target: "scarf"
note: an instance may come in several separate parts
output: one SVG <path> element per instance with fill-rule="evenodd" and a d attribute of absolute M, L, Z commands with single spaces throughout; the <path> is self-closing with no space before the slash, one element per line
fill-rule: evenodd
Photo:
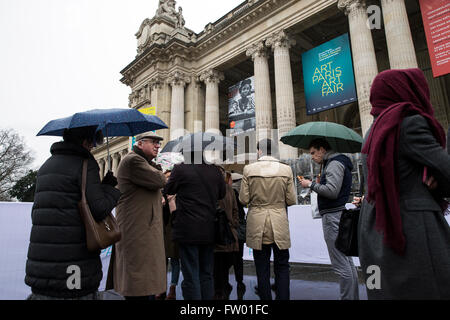
<path fill-rule="evenodd" d="M 367 154 L 368 178 L 368 201 L 375 204 L 376 212 L 376 229 L 383 234 L 385 245 L 389 246 L 398 254 L 403 254 L 405 249 L 406 241 L 403 233 L 399 201 L 399 180 L 397 158 L 398 160 L 398 143 L 401 124 L 405 117 L 418 114 L 426 119 L 436 140 L 445 148 L 445 132 L 434 116 L 434 111 L 430 101 L 430 95 L 427 82 L 421 70 L 415 68 L 400 70 L 388 70 L 380 73 L 374 80 L 371 88 L 370 101 L 372 105 L 371 115 L 376 118 L 363 149 L 362 153 Z"/>
<path fill-rule="evenodd" d="M 162 171 L 162 167 L 158 164 L 156 164 L 153 160 L 149 160 L 147 156 L 145 154 L 140 148 L 135 145 L 134 145 L 132 149 L 133 153 L 134 152 L 145 159 L 148 163 L 150 165 L 156 169 L 160 171 Z"/>

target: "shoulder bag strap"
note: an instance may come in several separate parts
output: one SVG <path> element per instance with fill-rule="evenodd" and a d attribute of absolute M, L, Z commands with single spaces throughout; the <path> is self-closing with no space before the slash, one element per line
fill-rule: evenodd
<path fill-rule="evenodd" d="M 83 159 L 82 177 L 81 191 L 82 199 L 80 199 L 84 202 L 86 202 L 86 196 L 85 192 L 86 188 L 87 172 L 87 169 L 88 161 L 86 158 L 84 161 Z"/>

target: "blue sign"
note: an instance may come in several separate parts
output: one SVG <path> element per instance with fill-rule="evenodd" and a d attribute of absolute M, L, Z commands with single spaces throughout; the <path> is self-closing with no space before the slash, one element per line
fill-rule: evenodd
<path fill-rule="evenodd" d="M 307 115 L 310 115 L 351 103 L 357 101 L 357 99 L 351 53 L 348 34 L 344 34 L 302 54 L 303 73 Z"/>

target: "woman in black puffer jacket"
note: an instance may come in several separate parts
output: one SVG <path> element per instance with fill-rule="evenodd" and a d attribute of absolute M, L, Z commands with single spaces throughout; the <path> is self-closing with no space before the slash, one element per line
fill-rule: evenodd
<path fill-rule="evenodd" d="M 31 287 L 32 293 L 28 299 L 96 299 L 99 285 L 102 278 L 102 264 L 100 258 L 100 251 L 94 252 L 88 251 L 86 244 L 86 232 L 78 208 L 78 203 L 81 198 L 82 161 L 88 158 L 88 165 L 86 195 L 89 206 L 95 220 L 100 221 L 115 207 L 120 197 L 120 191 L 113 187 L 118 183 L 110 171 L 100 183 L 99 167 L 91 152 L 94 142 L 102 140 L 101 132 L 95 132 L 95 126 L 65 130 L 63 142 L 54 143 L 50 150 L 52 155 L 40 168 L 37 175 L 36 190 L 32 212 L 32 225 L 26 270 L 25 283 Z M 73 288 L 73 282 L 69 278 L 75 274 L 73 270 L 79 270 L 81 280 L 79 288 Z"/>

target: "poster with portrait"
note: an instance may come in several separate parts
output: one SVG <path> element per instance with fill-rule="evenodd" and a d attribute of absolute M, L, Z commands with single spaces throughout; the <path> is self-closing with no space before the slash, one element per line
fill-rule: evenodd
<path fill-rule="evenodd" d="M 228 100 L 229 106 L 228 114 L 231 136 L 235 136 L 245 132 L 254 131 L 256 127 L 255 108 L 254 76 L 252 76 L 237 83 L 229 88 Z"/>

